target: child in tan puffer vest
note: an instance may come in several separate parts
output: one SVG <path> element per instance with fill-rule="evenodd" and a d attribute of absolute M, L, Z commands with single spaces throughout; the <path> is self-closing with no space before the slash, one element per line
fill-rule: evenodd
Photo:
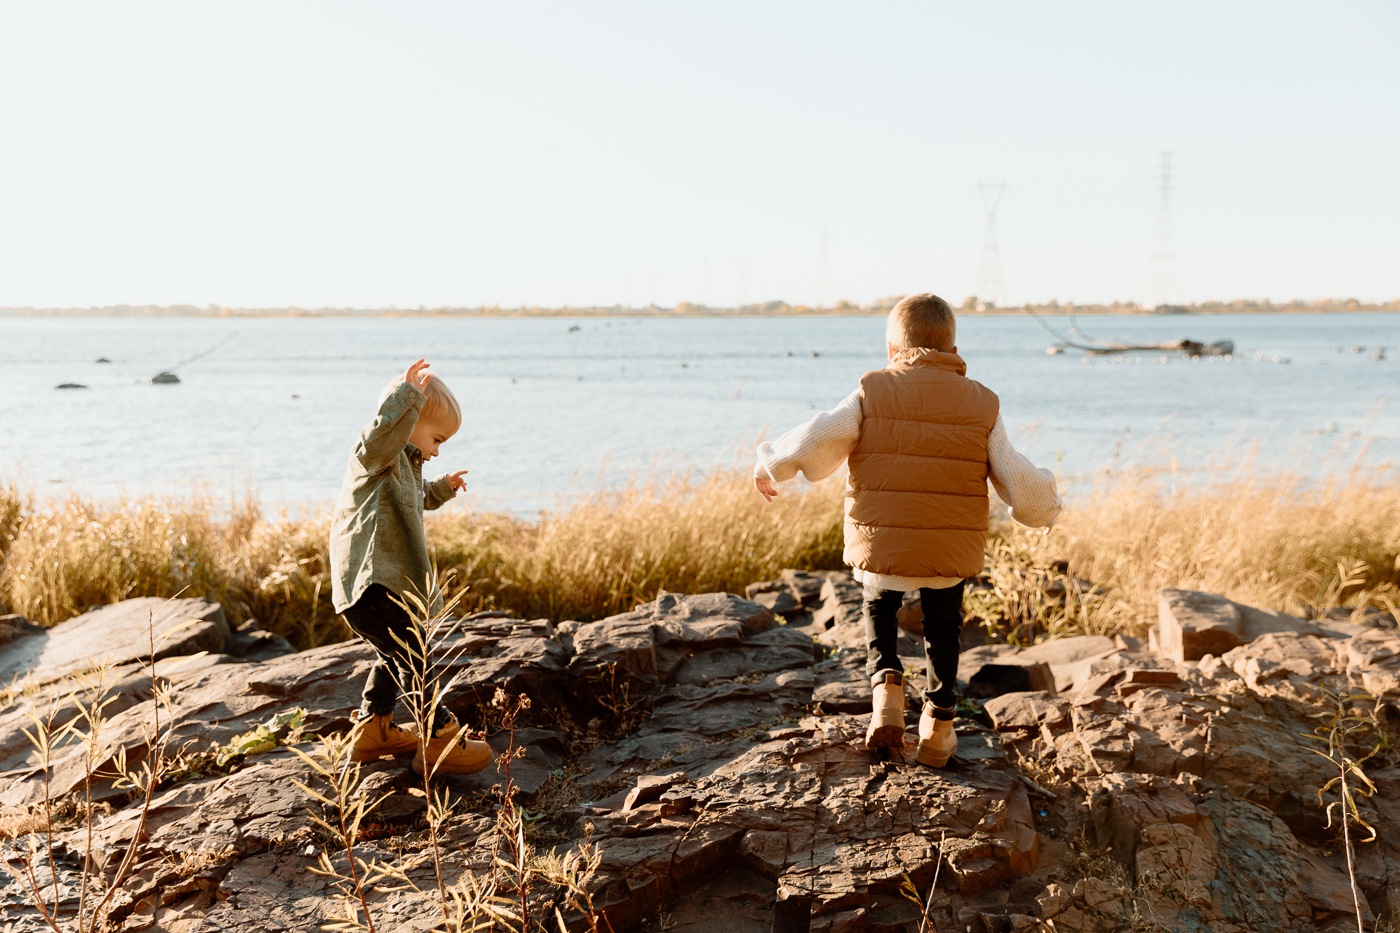
<path fill-rule="evenodd" d="M 988 479 L 1020 524 L 1050 528 L 1062 508 L 1052 473 L 1036 467 L 1011 446 L 995 393 L 965 375 L 966 367 L 955 346 L 956 320 L 947 303 L 930 293 L 906 297 L 889 313 L 886 330 L 888 368 L 865 374 L 857 389 L 836 406 L 759 448 L 753 482 L 768 502 L 777 495 L 776 485 L 803 473 L 809 481 L 823 479 L 845 463 L 850 467 L 845 502 L 845 559 L 864 588 L 863 617 L 868 648 L 866 669 L 872 680 L 873 712 L 866 738 L 868 748 L 900 748 L 905 744 L 903 665 L 897 654 L 897 612 L 907 591 L 920 591 L 927 679 L 915 758 L 921 763 L 941 768 L 957 749 L 954 723 L 964 584 L 982 571 L 989 516 Z"/>

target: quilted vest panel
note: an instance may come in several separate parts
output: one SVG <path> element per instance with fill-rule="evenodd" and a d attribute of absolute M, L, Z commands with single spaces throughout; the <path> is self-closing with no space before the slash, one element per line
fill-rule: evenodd
<path fill-rule="evenodd" d="M 965 376 L 965 364 L 957 354 L 923 350 L 909 363 L 866 374 L 861 381 L 862 419 L 860 437 L 850 459 L 845 505 L 845 562 L 868 572 L 911 577 L 974 577 L 983 570 L 989 518 L 987 443 L 1000 409 L 994 392 Z"/>

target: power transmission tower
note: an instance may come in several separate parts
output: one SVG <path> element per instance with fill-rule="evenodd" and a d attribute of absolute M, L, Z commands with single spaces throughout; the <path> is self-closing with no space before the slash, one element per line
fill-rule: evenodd
<path fill-rule="evenodd" d="M 990 185 L 979 183 L 977 187 L 986 213 L 982 253 L 978 269 L 975 292 L 980 308 L 1005 305 L 1006 300 L 996 227 L 997 212 L 1006 188 L 1005 184 Z"/>
<path fill-rule="evenodd" d="M 1161 164 L 1158 182 L 1159 200 L 1159 215 L 1153 247 L 1148 262 L 1145 287 L 1145 305 L 1150 308 L 1176 305 L 1180 300 L 1180 281 L 1171 210 L 1171 200 L 1174 178 L 1172 172 L 1171 153 L 1164 151 L 1161 155 Z"/>
<path fill-rule="evenodd" d="M 828 250 L 828 241 L 827 228 L 823 227 L 822 232 L 817 301 L 817 308 L 825 308 L 829 306 L 830 293 Z"/>

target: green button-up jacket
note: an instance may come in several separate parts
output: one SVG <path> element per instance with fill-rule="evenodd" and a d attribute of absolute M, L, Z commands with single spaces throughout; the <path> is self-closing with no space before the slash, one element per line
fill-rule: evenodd
<path fill-rule="evenodd" d="M 362 432 L 348 462 L 345 478 L 335 509 L 329 545 L 334 610 L 342 612 L 357 601 L 371 584 L 379 583 L 403 599 L 415 595 L 436 612 L 442 604 L 432 585 L 434 576 L 424 531 L 423 509 L 435 509 L 456 496 L 446 475 L 423 485 L 421 451 L 408 441 L 426 397 L 405 381 L 385 397 L 373 422 Z"/>

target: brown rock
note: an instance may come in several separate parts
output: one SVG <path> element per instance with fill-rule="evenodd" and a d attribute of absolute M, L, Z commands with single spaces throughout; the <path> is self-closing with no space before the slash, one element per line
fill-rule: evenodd
<path fill-rule="evenodd" d="M 835 625 L 859 625 L 861 620 L 862 588 L 849 573 L 827 575 L 820 594 L 822 608 L 818 613 L 818 617 L 823 612 L 829 613 Z"/>
<path fill-rule="evenodd" d="M 1148 687 L 1160 688 L 1180 686 L 1181 676 L 1174 671 L 1138 668 L 1131 668 L 1126 670 L 1122 679 L 1117 685 L 1116 690 L 1118 696 L 1124 697 Z"/>
<path fill-rule="evenodd" d="M 666 775 L 645 775 L 639 778 L 636 786 L 628 795 L 622 807 L 623 811 L 632 810 L 641 805 L 658 801 L 665 792 L 680 784 L 685 783 L 688 779 L 685 772 L 674 772 Z"/>
<path fill-rule="evenodd" d="M 1184 590 L 1164 589 L 1159 598 L 1158 642 L 1163 656 L 1176 661 L 1198 660 L 1208 654 L 1221 655 L 1242 643 L 1241 633 L 1242 621 L 1237 604 L 1214 595 Z"/>
<path fill-rule="evenodd" d="M 232 635 L 220 605 L 203 599 L 181 599 L 139 598 L 101 607 L 46 630 L 31 629 L 7 645 L 0 659 L 0 683 L 36 686 L 51 683 L 69 675 L 97 668 L 102 663 L 120 666 L 152 657 L 161 658 L 205 652 L 225 653 Z"/>
<path fill-rule="evenodd" d="M 1222 655 L 1233 648 L 1269 634 L 1313 635 L 1325 638 L 1347 638 L 1365 631 L 1364 627 L 1350 623 L 1326 620 L 1309 621 L 1236 603 L 1215 594 L 1164 588 L 1159 598 L 1159 617 L 1156 637 L 1162 657 L 1179 662 L 1199 660 L 1207 654 Z"/>
<path fill-rule="evenodd" d="M 1394 701 L 1400 700 L 1400 634 L 1392 630 L 1370 629 L 1353 636 L 1339 646 L 1339 657 L 1350 679 L 1372 695 Z"/>
<path fill-rule="evenodd" d="M 968 681 L 966 692 L 967 696 L 980 698 L 993 697 L 1013 692 L 1036 691 L 1055 692 L 1055 677 L 1049 665 L 1041 661 L 1027 660 L 1017 654 L 1007 654 L 1000 657 L 997 661 L 984 664 L 972 674 Z"/>
<path fill-rule="evenodd" d="M 793 595 L 805 608 L 815 608 L 822 603 L 822 593 L 830 573 L 818 573 L 789 569 L 785 569 L 780 576 L 781 582 L 787 585 Z"/>
<path fill-rule="evenodd" d="M 1103 636 L 1091 636 L 1087 635 L 1053 639 L 1022 649 L 1019 654 L 1022 659 L 1043 662 L 1049 665 L 1055 677 L 1055 689 L 1059 692 L 1071 691 L 1086 679 L 1092 662 L 1118 649 L 1112 640 Z"/>
<path fill-rule="evenodd" d="M 1022 730 L 1028 732 L 1037 731 L 1043 726 L 1055 729 L 1067 723 L 1069 706 L 1068 702 L 1054 697 L 1045 691 L 1006 694 L 989 700 L 983 706 L 997 731 Z"/>

